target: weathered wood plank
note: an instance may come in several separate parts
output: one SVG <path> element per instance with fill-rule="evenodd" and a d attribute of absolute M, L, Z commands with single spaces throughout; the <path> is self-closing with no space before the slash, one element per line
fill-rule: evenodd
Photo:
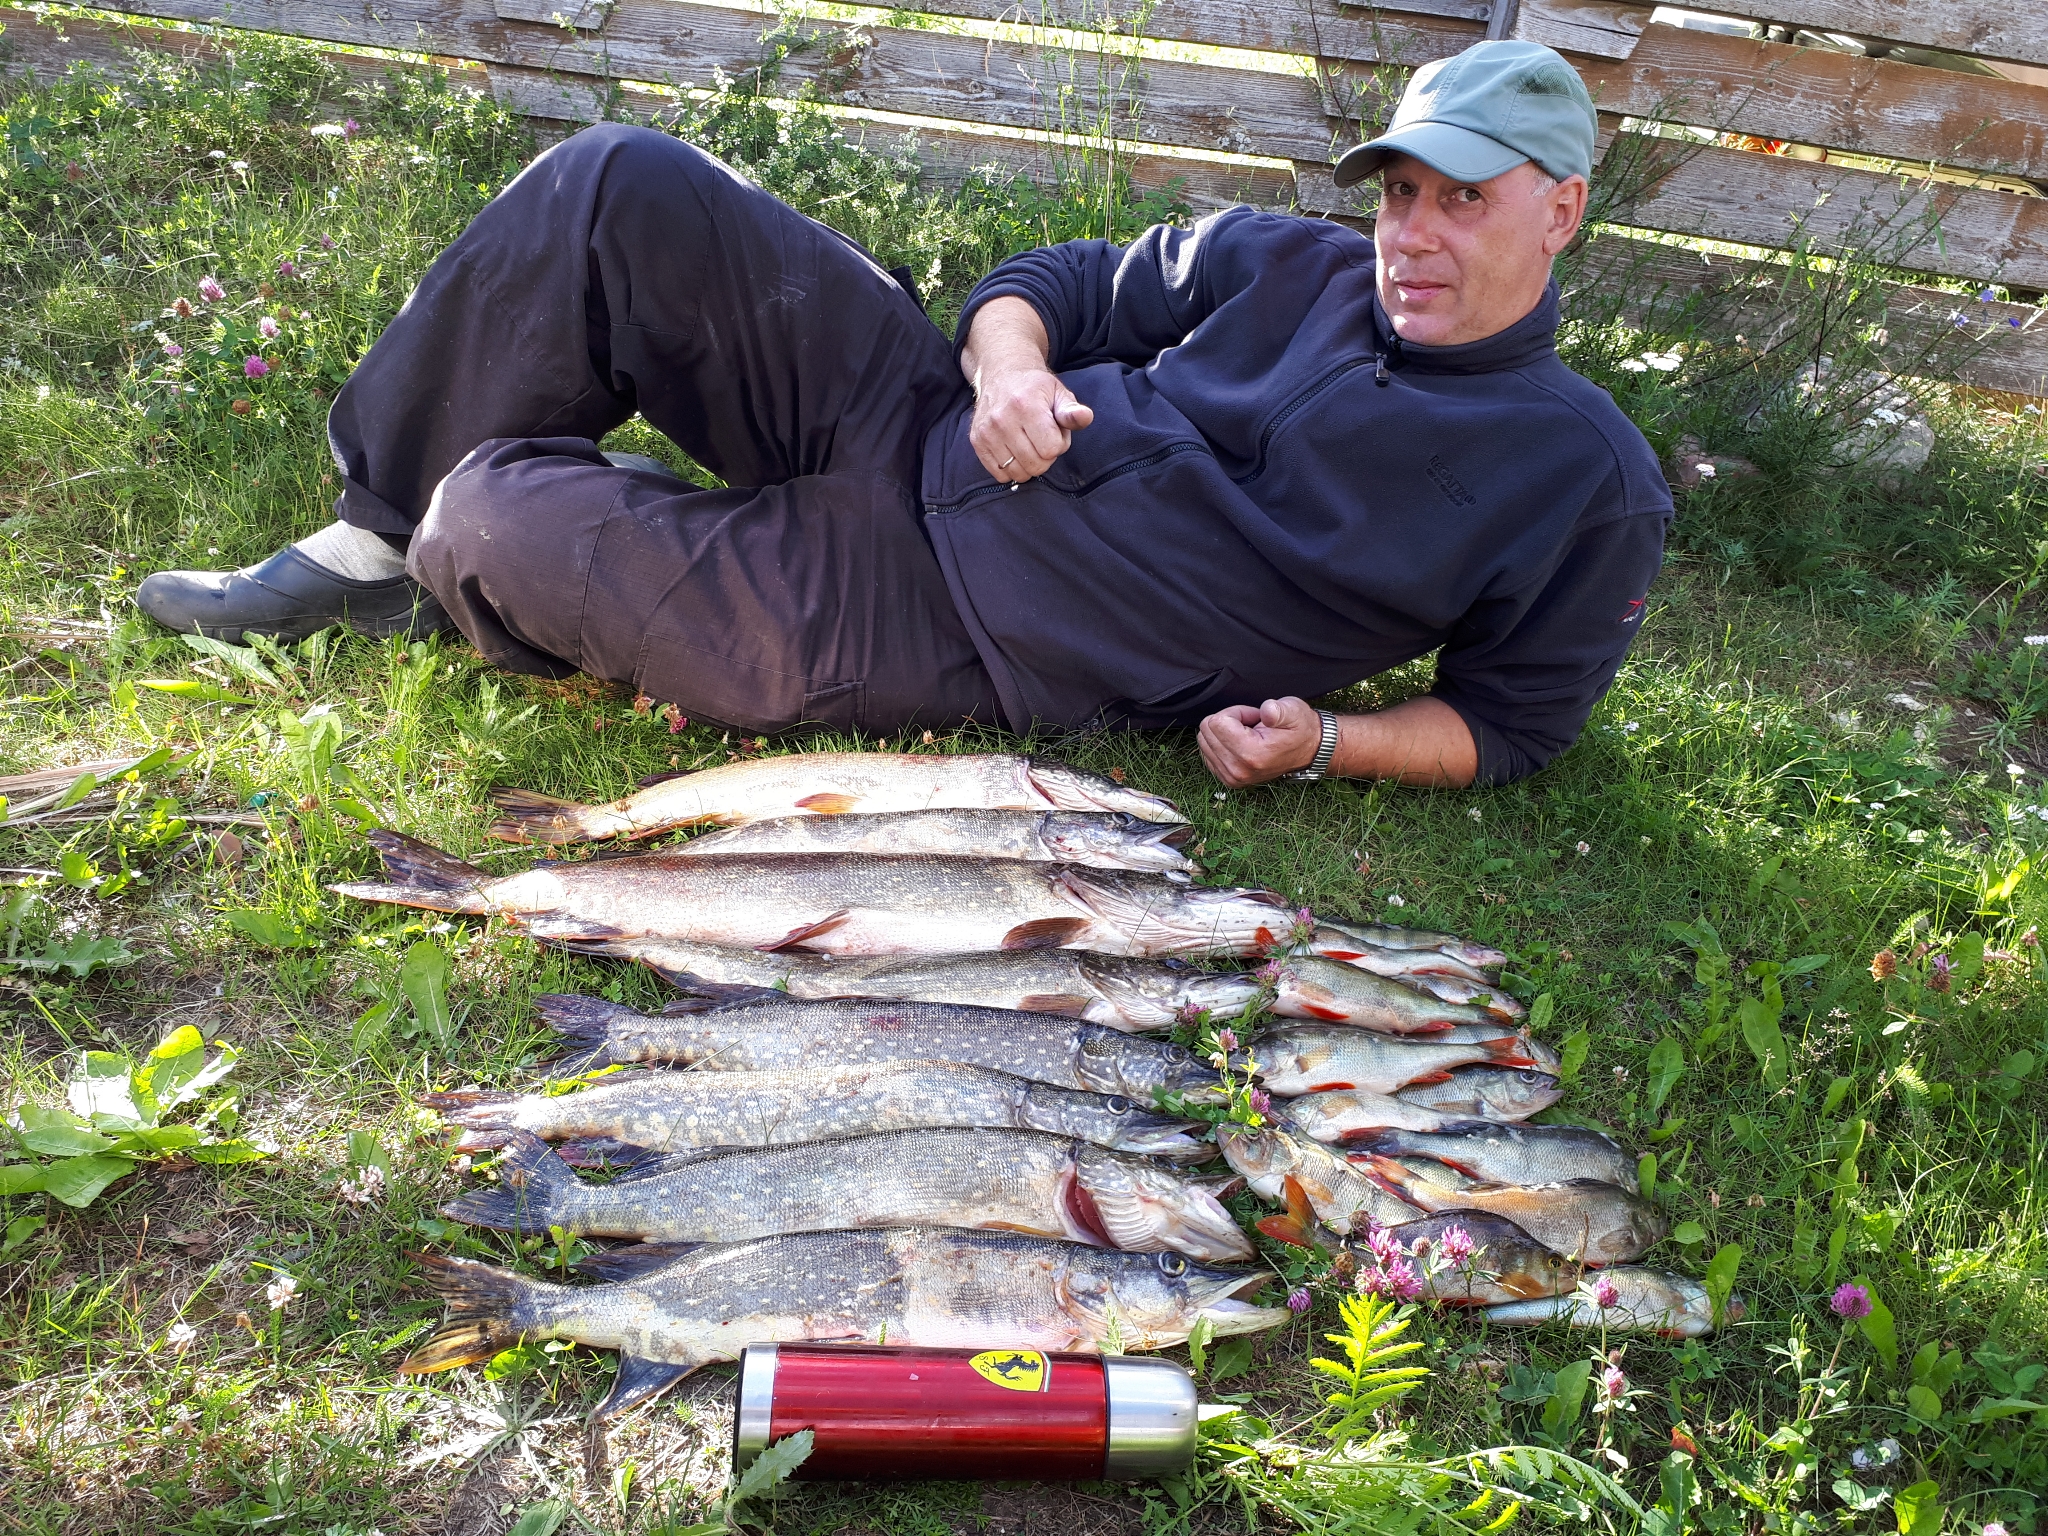
<path fill-rule="evenodd" d="M 1982 59 L 2048 65 L 2048 7 L 2035 0 L 1873 0 L 1714 0 L 1713 12 L 1759 21 L 1969 54 Z"/>
<path fill-rule="evenodd" d="M 1604 58 L 1627 58 L 1632 53 L 1651 17 L 1653 6 L 1616 4 L 1603 0 L 1519 0 L 1509 34 L 1513 39 L 1536 42 L 1573 54 Z"/>
<path fill-rule="evenodd" d="M 1906 270 L 2005 282 L 2028 288 L 2048 288 L 2048 200 L 1948 185 L 1927 186 L 1863 170 L 1710 146 L 1650 143 L 1628 134 L 1630 151 L 1664 156 L 1669 166 L 1641 196 L 1609 217 L 1621 224 L 1779 249 L 1804 238 L 1815 247 L 1885 252 L 1887 263 Z M 1300 205 L 1313 211 L 1358 214 L 1367 204 L 1357 192 L 1336 188 L 1325 165 L 1296 162 Z M 1938 215 L 1941 239 L 1934 239 L 1926 221 Z"/>
<path fill-rule="evenodd" d="M 1886 341 L 1880 351 L 1892 367 L 1903 372 L 1935 368 L 1932 375 L 1997 390 L 2034 395 L 2048 394 L 2048 315 L 2034 306 L 1977 302 L 1940 290 L 1902 284 L 1886 288 Z M 1638 324 L 1670 317 L 1699 294 L 1714 294 L 1713 303 L 1695 310 L 1695 319 L 1712 333 L 1764 342 L 1789 313 L 1771 287 L 1774 269 L 1610 233 L 1591 242 L 1572 277 L 1575 289 L 1624 295 L 1623 315 Z"/>
<path fill-rule="evenodd" d="M 780 76 L 789 89 L 808 84 L 847 105 L 1029 129 L 1095 131 L 1179 147 L 1310 159 L 1327 157 L 1338 125 L 1326 119 L 1315 83 L 1303 76 L 1166 61 L 1091 55 L 907 28 L 843 28 L 815 27 L 821 45 L 790 55 Z M 372 12 L 353 0 L 245 0 L 234 8 L 235 24 L 347 42 L 394 46 L 526 68 L 684 86 L 709 84 L 716 69 L 743 75 L 762 62 L 761 32 L 773 21 L 755 12 L 659 0 L 621 0 L 599 34 L 582 35 L 554 26 L 503 20 L 482 0 L 387 0 Z M 189 20 L 213 20 L 222 0 L 128 0 L 132 11 Z"/>
<path fill-rule="evenodd" d="M 1685 122 L 1874 156 L 1992 171 L 2025 178 L 2048 178 L 2048 87 L 1656 24 L 1647 28 L 1637 49 L 1626 61 L 1575 59 L 1598 104 L 1606 111 Z"/>
<path fill-rule="evenodd" d="M 595 30 L 601 28 L 612 7 L 613 0 L 495 0 L 494 9 L 500 19 L 543 23 L 583 30 Z"/>

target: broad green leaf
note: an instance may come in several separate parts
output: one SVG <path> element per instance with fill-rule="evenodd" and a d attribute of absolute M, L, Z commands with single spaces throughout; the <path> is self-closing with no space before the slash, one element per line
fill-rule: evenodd
<path fill-rule="evenodd" d="M 1703 1226 L 1695 1221 L 1686 1221 L 1678 1224 L 1671 1233 L 1672 1241 L 1687 1246 L 1705 1241 L 1707 1234 Z"/>
<path fill-rule="evenodd" d="M 1188 1338 L 1188 1345 L 1194 1376 L 1199 1380 L 1205 1370 L 1207 1349 L 1214 1336 L 1213 1320 L 1205 1314 L 1199 1317 Z"/>
<path fill-rule="evenodd" d="M 271 1155 L 269 1151 L 243 1139 L 231 1139 L 192 1147 L 189 1154 L 195 1161 L 210 1164 L 234 1164 L 255 1161 Z"/>
<path fill-rule="evenodd" d="M 53 812 L 68 809 L 94 792 L 100 786 L 95 774 L 88 772 L 79 775 L 58 797 L 50 808 Z"/>
<path fill-rule="evenodd" d="M 728 1500 L 728 1508 L 760 1496 L 792 1475 L 811 1454 L 815 1436 L 811 1430 L 805 1429 L 771 1445 L 751 1462 L 735 1485 Z"/>
<path fill-rule="evenodd" d="M 116 1144 L 115 1151 L 150 1156 L 163 1156 L 190 1149 L 204 1140 L 203 1132 L 195 1126 L 181 1124 L 141 1128 L 121 1137 Z"/>
<path fill-rule="evenodd" d="M 1559 1079 L 1561 1083 L 1568 1084 L 1575 1080 L 1584 1064 L 1590 1049 L 1590 1037 L 1586 1028 L 1582 1026 L 1562 1041 L 1560 1049 Z"/>
<path fill-rule="evenodd" d="M 48 1109 L 32 1104 L 24 1104 L 19 1111 L 20 1128 L 16 1136 L 27 1150 L 41 1155 L 67 1158 L 84 1156 L 104 1151 L 113 1145 L 112 1139 L 95 1130 L 79 1117 L 63 1110 Z"/>
<path fill-rule="evenodd" d="M 548 1499 L 527 1507 L 507 1532 L 505 1536 L 553 1536 L 567 1517 L 568 1507 L 563 1501 Z"/>
<path fill-rule="evenodd" d="M 145 1088 L 138 1092 L 134 1063 L 125 1055 L 101 1051 L 82 1052 L 67 1088 L 67 1100 L 73 1112 L 91 1121 L 99 1129 L 111 1131 L 132 1130 L 156 1121 L 156 1106 Z"/>
<path fill-rule="evenodd" d="M 1933 1480 L 1926 1480 L 1897 1491 L 1893 1496 L 1893 1508 L 1899 1536 L 1938 1536 L 1945 1514 L 1945 1506 L 1940 1502 L 1938 1485 Z"/>
<path fill-rule="evenodd" d="M 67 940 L 52 939 L 34 956 L 17 956 L 12 963 L 24 969 L 48 972 L 63 970 L 80 979 L 99 967 L 113 967 L 132 963 L 136 957 L 119 938 L 79 934 Z"/>
<path fill-rule="evenodd" d="M 1982 1402 L 1972 1409 L 1970 1416 L 1972 1422 L 1981 1423 L 2026 1413 L 2048 1412 L 2048 1404 L 2020 1398 L 2006 1398 Z"/>
<path fill-rule="evenodd" d="M 72 1207 L 84 1207 L 109 1185 L 132 1172 L 136 1164 L 131 1159 L 104 1155 L 90 1155 L 73 1157 L 51 1165 L 44 1172 L 42 1187 L 51 1196 Z"/>
<path fill-rule="evenodd" d="M 1654 1199 L 1658 1169 L 1658 1158 L 1654 1152 L 1645 1152 L 1639 1157 L 1637 1170 L 1640 1192 L 1643 1199 L 1648 1200 Z"/>
<path fill-rule="evenodd" d="M 1237 1335 L 1228 1338 L 1215 1346 L 1213 1364 L 1209 1380 L 1212 1386 L 1249 1371 L 1252 1358 L 1252 1339 L 1247 1335 Z"/>
<path fill-rule="evenodd" d="M 307 936 L 303 928 L 287 923 L 273 912 L 261 909 L 235 909 L 224 912 L 223 916 L 233 928 L 258 944 L 271 948 L 310 948 L 318 946 L 318 941 Z"/>
<path fill-rule="evenodd" d="M 1727 1302 L 1732 1293 L 1744 1250 L 1739 1244 L 1724 1244 L 1716 1253 L 1710 1262 L 1702 1282 L 1712 1302 L 1712 1323 L 1717 1329 L 1723 1326 Z"/>
<path fill-rule="evenodd" d="M 41 1191 L 44 1187 L 45 1168 L 29 1163 L 0 1164 L 0 1197 L 12 1196 Z"/>
<path fill-rule="evenodd" d="M 257 707 L 261 700 L 230 692 L 215 685 L 192 679 L 135 679 L 137 685 L 157 691 L 205 702 Z"/>
<path fill-rule="evenodd" d="M 1895 1320 L 1890 1310 L 1878 1296 L 1867 1276 L 1858 1276 L 1855 1282 L 1870 1293 L 1872 1310 L 1858 1325 L 1864 1336 L 1885 1362 L 1888 1369 L 1896 1370 L 1898 1363 L 1898 1347 Z"/>
<path fill-rule="evenodd" d="M 1555 1011 L 1556 1001 L 1553 994 L 1546 992 L 1538 996 L 1530 1006 L 1526 1026 L 1532 1032 L 1539 1031 L 1551 1021 Z"/>
<path fill-rule="evenodd" d="M 22 1215 L 8 1222 L 4 1235 L 0 1237 L 0 1257 L 3 1257 L 33 1237 L 35 1233 L 47 1225 L 47 1217 L 39 1215 Z M 9 1168 L 0 1168 L 0 1194 L 19 1192 L 7 1188 L 8 1181 L 6 1175 L 13 1170 Z M 40 1187 L 40 1177 L 34 1182 Z M 19 1168 L 29 1165 L 14 1165 Z"/>
<path fill-rule="evenodd" d="M 1906 1403 L 1909 1413 L 1927 1423 L 1935 1423 L 1942 1417 L 1943 1405 L 1940 1396 L 1924 1384 L 1914 1383 L 1907 1388 Z"/>
<path fill-rule="evenodd" d="M 155 1047 L 135 1075 L 141 1091 L 154 1100 L 160 1112 L 166 1111 L 194 1096 L 197 1090 L 188 1091 L 205 1066 L 204 1039 L 197 1027 L 184 1025 L 172 1031 Z"/>
<path fill-rule="evenodd" d="M 285 688 L 280 680 L 251 648 L 234 646 L 196 634 L 181 634 L 180 638 L 184 644 L 204 655 L 220 660 L 244 679 L 281 691 Z"/>
<path fill-rule="evenodd" d="M 1669 1094 L 1685 1071 L 1684 1047 L 1678 1037 L 1666 1035 L 1651 1049 L 1647 1065 L 1647 1108 L 1650 1115 L 1659 1114 Z"/>
<path fill-rule="evenodd" d="M 1986 945 L 1984 935 L 1978 932 L 1966 932 L 1958 937 L 1950 947 L 1950 955 L 1953 974 L 1959 979 L 1966 981 L 1974 979 L 1982 970 Z"/>
<path fill-rule="evenodd" d="M 1759 1062 L 1760 1078 L 1766 1088 L 1774 1092 L 1783 1087 L 1787 1081 L 1789 1059 L 1786 1043 L 1778 1021 L 1778 1011 L 1762 998 L 1744 998 L 1738 1006 L 1737 1015 L 1743 1037 Z"/>
<path fill-rule="evenodd" d="M 1541 1422 L 1545 1431 L 1554 1437 L 1559 1437 L 1577 1423 L 1582 1411 L 1589 1385 L 1591 1365 L 1589 1359 L 1581 1358 L 1566 1363 L 1557 1370 L 1553 1390 L 1542 1411 Z"/>
<path fill-rule="evenodd" d="M 439 1046 L 445 1051 L 452 1043 L 453 1023 L 448 1000 L 448 988 L 452 967 L 446 953 L 430 939 L 421 939 L 410 947 L 400 968 L 399 981 L 401 990 L 412 1005 L 416 1016 Z"/>
<path fill-rule="evenodd" d="M 351 1165 L 358 1168 L 376 1167 L 388 1177 L 392 1172 L 389 1155 L 373 1133 L 366 1130 L 358 1129 L 350 1132 L 347 1139 L 347 1152 Z"/>

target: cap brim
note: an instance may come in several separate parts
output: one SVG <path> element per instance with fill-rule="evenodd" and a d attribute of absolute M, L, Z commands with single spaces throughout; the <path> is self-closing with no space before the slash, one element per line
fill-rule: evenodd
<path fill-rule="evenodd" d="M 1411 156 L 1442 174 L 1460 182 L 1483 182 L 1526 163 L 1530 157 L 1489 137 L 1448 123 L 1422 122 L 1401 127 L 1346 152 L 1334 166 L 1334 178 L 1339 187 L 1351 187 L 1381 170 L 1387 161 L 1399 153 Z"/>

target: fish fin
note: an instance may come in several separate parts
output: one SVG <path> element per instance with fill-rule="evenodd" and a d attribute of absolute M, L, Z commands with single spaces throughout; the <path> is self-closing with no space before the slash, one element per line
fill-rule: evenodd
<path fill-rule="evenodd" d="M 532 939 L 558 947 L 594 954 L 615 953 L 611 948 L 578 948 L 583 945 L 596 946 L 631 937 L 625 931 L 613 926 L 560 911 L 550 911 L 504 914 L 508 920 L 517 925 Z"/>
<path fill-rule="evenodd" d="M 644 790 L 665 782 L 688 776 L 692 770 L 683 770 L 677 769 L 644 775 L 636 780 L 636 789 Z"/>
<path fill-rule="evenodd" d="M 1092 999 L 1076 994 L 1045 993 L 1025 995 L 1017 1004 L 1018 1011 L 1076 1017 L 1082 1015 Z"/>
<path fill-rule="evenodd" d="M 565 1039 L 598 1046 L 604 1059 L 591 1062 L 578 1070 L 587 1070 L 591 1066 L 612 1064 L 609 1057 L 601 1048 L 608 1042 L 611 1022 L 622 1012 L 638 1018 L 634 1011 L 608 1000 L 573 994 L 541 994 L 534 1001 L 544 1023 Z"/>
<path fill-rule="evenodd" d="M 1055 917 L 1034 920 L 1016 925 L 1004 935 L 999 948 L 1005 951 L 1021 951 L 1064 947 L 1080 938 L 1092 925 L 1089 919 L 1076 917 Z"/>
<path fill-rule="evenodd" d="M 495 1186 L 468 1190 L 440 1208 L 443 1216 L 454 1221 L 525 1235 L 544 1234 L 560 1213 L 556 1209 L 561 1197 L 578 1182 L 572 1170 L 546 1143 L 528 1131 L 515 1131 L 492 1166 L 501 1181 Z"/>
<path fill-rule="evenodd" d="M 666 1004 L 661 1011 L 664 1016 L 696 1013 L 736 1003 L 775 999 L 788 1000 L 791 995 L 782 989 L 755 984 L 716 982 L 690 972 L 663 969 L 660 973 L 665 980 L 685 994 L 683 998 Z"/>
<path fill-rule="evenodd" d="M 575 1262 L 573 1268 L 580 1274 L 607 1282 L 621 1282 L 651 1274 L 704 1245 L 692 1242 L 649 1242 L 633 1244 L 590 1254 Z"/>
<path fill-rule="evenodd" d="M 488 830 L 488 836 L 508 842 L 558 845 L 586 840 L 594 836 L 607 836 L 626 828 L 622 825 L 604 832 L 588 831 L 586 822 L 599 809 L 582 803 L 517 788 L 503 787 L 492 790 L 489 797 L 502 815 Z"/>
<path fill-rule="evenodd" d="M 590 1415 L 590 1422 L 595 1423 L 610 1419 L 630 1408 L 655 1398 L 698 1367 L 701 1362 L 674 1364 L 649 1360 L 621 1352 L 619 1366 L 611 1391 Z"/>
<path fill-rule="evenodd" d="M 1214 1198 L 1221 1200 L 1237 1192 L 1246 1182 L 1242 1176 L 1233 1174 L 1204 1178 L 1189 1179 L 1184 1181 L 1205 1191 Z"/>
<path fill-rule="evenodd" d="M 1535 1067 L 1539 1064 L 1527 1052 L 1527 1043 L 1514 1033 L 1490 1039 L 1474 1042 L 1478 1047 L 1486 1052 L 1492 1064 L 1496 1065 L 1521 1068 Z"/>
<path fill-rule="evenodd" d="M 478 1129 L 509 1129 L 509 1106 L 524 1096 L 513 1092 L 475 1089 L 419 1094 L 416 1102 L 439 1113 L 451 1124 Z"/>
<path fill-rule="evenodd" d="M 1421 1074 L 1409 1078 L 1399 1086 L 1408 1087 L 1444 1083 L 1452 1080 L 1452 1073 L 1448 1070 L 1440 1069 L 1435 1071 Z"/>
<path fill-rule="evenodd" d="M 1297 1176 L 1290 1174 L 1284 1177 L 1283 1188 L 1287 1209 L 1285 1215 L 1262 1218 L 1256 1224 L 1261 1232 L 1277 1241 L 1300 1247 L 1313 1247 L 1318 1219 L 1304 1187 Z"/>
<path fill-rule="evenodd" d="M 488 909 L 479 900 L 472 903 L 470 896 L 412 886 L 377 882 L 344 882 L 327 885 L 327 889 L 334 893 L 370 902 L 400 905 L 447 913 L 480 913 Z"/>
<path fill-rule="evenodd" d="M 1349 1016 L 1343 1009 L 1328 1008 L 1312 1003 L 1304 1003 L 1298 1004 L 1308 1016 L 1321 1020 L 1335 1022 L 1344 1022 Z"/>
<path fill-rule="evenodd" d="M 793 802 L 798 809 L 821 815 L 837 815 L 851 813 L 859 805 L 860 796 L 838 792 L 819 792 Z"/>
<path fill-rule="evenodd" d="M 522 1333 L 514 1321 L 515 1308 L 541 1288 L 536 1283 L 510 1271 L 473 1260 L 414 1252 L 407 1255 L 426 1269 L 429 1282 L 447 1305 L 447 1314 L 441 1326 L 422 1347 L 410 1354 L 397 1368 L 402 1374 L 426 1374 L 488 1359 L 517 1343 Z"/>
<path fill-rule="evenodd" d="M 1255 1224 L 1257 1230 L 1272 1240 L 1293 1246 L 1305 1248 L 1312 1246 L 1310 1231 L 1291 1215 L 1277 1215 L 1260 1218 Z"/>
<path fill-rule="evenodd" d="M 1395 1160 L 1368 1152 L 1346 1159 L 1386 1192 L 1406 1201 L 1412 1188 L 1423 1181 Z"/>
<path fill-rule="evenodd" d="M 851 908 L 842 908 L 817 921 L 793 929 L 780 940 L 755 947 L 762 953 L 772 953 L 801 946 L 812 939 L 824 935 L 844 923 L 850 915 Z"/>
<path fill-rule="evenodd" d="M 367 833 L 366 840 L 377 852 L 387 873 L 403 885 L 450 891 L 466 891 L 494 877 L 478 867 L 406 835 L 384 828 L 376 828 Z"/>

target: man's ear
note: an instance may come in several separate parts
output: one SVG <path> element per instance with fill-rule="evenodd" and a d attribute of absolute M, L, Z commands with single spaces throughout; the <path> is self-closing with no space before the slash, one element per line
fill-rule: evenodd
<path fill-rule="evenodd" d="M 1547 256 L 1555 256 L 1571 242 L 1584 219 L 1589 193 L 1587 177 L 1574 175 L 1557 183 L 1548 194 L 1550 206 L 1550 221 L 1544 237 L 1543 248 Z"/>

